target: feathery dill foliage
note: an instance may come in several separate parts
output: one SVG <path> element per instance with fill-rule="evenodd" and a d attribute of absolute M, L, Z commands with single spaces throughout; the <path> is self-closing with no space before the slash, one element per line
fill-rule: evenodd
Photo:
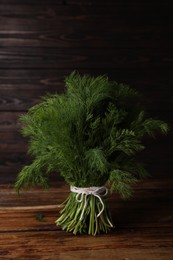
<path fill-rule="evenodd" d="M 66 78 L 66 92 L 63 94 L 55 94 L 45 96 L 40 104 L 36 105 L 29 110 L 27 114 L 23 115 L 20 120 L 23 128 L 22 131 L 23 135 L 29 137 L 29 152 L 35 158 L 31 164 L 24 167 L 18 176 L 15 189 L 19 190 L 22 186 L 26 187 L 33 185 L 41 184 L 46 187 L 48 186 L 48 176 L 50 172 L 59 171 L 69 185 L 80 187 L 101 186 L 107 183 L 110 190 L 119 192 L 123 198 L 128 198 L 132 192 L 132 184 L 148 175 L 140 163 L 135 161 L 134 155 L 145 148 L 142 143 L 142 139 L 145 135 L 154 136 L 155 132 L 167 133 L 168 129 L 167 124 L 160 120 L 155 120 L 147 117 L 140 103 L 140 97 L 139 93 L 128 86 L 114 82 L 110 82 L 106 76 L 91 77 L 87 75 L 81 76 L 78 73 L 74 72 Z"/>

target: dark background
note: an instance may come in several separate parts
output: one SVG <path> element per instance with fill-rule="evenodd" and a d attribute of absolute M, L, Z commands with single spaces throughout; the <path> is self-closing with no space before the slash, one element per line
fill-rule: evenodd
<path fill-rule="evenodd" d="M 27 142 L 20 134 L 19 127 L 16 123 L 20 115 L 26 112 L 28 108 L 39 102 L 41 96 L 49 92 L 62 92 L 64 88 L 64 77 L 76 69 L 81 73 L 88 73 L 92 75 L 107 74 L 109 78 L 121 82 L 126 83 L 140 91 L 144 96 L 143 101 L 150 115 L 168 122 L 171 129 L 173 120 L 172 116 L 173 108 L 172 96 L 173 52 L 173 45 L 172 34 L 173 34 L 171 1 L 164 0 L 160 1 L 145 1 L 133 0 L 129 1 L 115 0 L 95 0 L 90 1 L 74 0 L 60 1 L 46 0 L 0 0 L 0 184 L 13 183 L 22 166 L 28 162 L 27 149 Z M 153 178 L 166 178 L 169 183 L 172 173 L 172 159 L 173 149 L 172 130 L 167 137 L 161 136 L 155 140 L 149 140 L 145 143 L 150 147 L 141 154 L 141 159 L 146 163 Z"/>

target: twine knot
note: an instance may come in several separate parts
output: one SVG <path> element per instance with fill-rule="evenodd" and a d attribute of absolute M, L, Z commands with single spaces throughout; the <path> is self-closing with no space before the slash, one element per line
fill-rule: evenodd
<path fill-rule="evenodd" d="M 108 192 L 108 190 L 105 186 L 97 187 L 87 187 L 83 188 L 79 187 L 71 186 L 70 187 L 71 192 L 77 193 L 76 197 L 76 201 L 81 203 L 84 199 L 84 205 L 80 218 L 80 220 L 82 220 L 84 212 L 86 208 L 87 204 L 87 197 L 90 195 L 92 195 L 99 199 L 100 203 L 101 203 L 102 207 L 100 211 L 97 215 L 97 218 L 101 215 L 104 210 L 104 204 L 102 199 L 101 196 L 106 196 Z"/>

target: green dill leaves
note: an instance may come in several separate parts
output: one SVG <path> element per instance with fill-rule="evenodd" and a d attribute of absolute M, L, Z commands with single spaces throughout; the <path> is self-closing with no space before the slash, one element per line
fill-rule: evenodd
<path fill-rule="evenodd" d="M 28 148 L 28 152 L 34 157 L 33 162 L 29 165 L 25 166 L 19 174 L 16 183 L 16 188 L 18 191 L 23 187 L 27 187 L 40 184 L 48 188 L 49 173 L 59 171 L 69 185 L 74 185 L 79 187 L 100 186 L 107 183 L 111 191 L 116 191 L 124 198 L 128 198 L 132 193 L 132 187 L 138 180 L 147 176 L 147 173 L 144 168 L 140 163 L 135 161 L 135 154 L 145 149 L 143 142 L 143 137 L 147 135 L 154 137 L 157 132 L 166 134 L 168 130 L 167 124 L 160 120 L 156 120 L 151 118 L 147 118 L 141 102 L 141 95 L 135 90 L 126 85 L 111 81 L 105 76 L 92 77 L 88 75 L 81 76 L 76 72 L 72 72 L 65 80 L 66 88 L 64 94 L 50 94 L 43 97 L 40 103 L 30 108 L 28 112 L 20 118 L 20 122 L 23 135 L 29 137 Z"/>
<path fill-rule="evenodd" d="M 37 213 L 39 214 L 36 214 L 35 219 L 40 222 L 43 222 L 45 217 L 45 215 L 41 213 Z"/>

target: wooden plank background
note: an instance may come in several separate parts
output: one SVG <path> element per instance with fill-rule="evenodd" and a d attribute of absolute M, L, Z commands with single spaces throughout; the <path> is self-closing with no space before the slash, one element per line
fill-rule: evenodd
<path fill-rule="evenodd" d="M 54 222 L 59 215 L 58 211 L 61 209 L 60 203 L 68 196 L 69 188 L 67 185 L 56 185 L 47 192 L 41 189 L 31 189 L 26 192 L 22 193 L 22 196 L 18 197 L 15 191 L 8 185 L 0 186 L 0 199 L 1 203 L 0 210 L 0 259 L 5 260 L 9 259 L 32 260 L 40 259 L 41 260 L 69 260 L 73 259 L 96 260 L 100 259 L 121 260 L 171 260 L 173 244 L 172 233 L 173 222 L 172 213 L 171 189 L 173 182 L 150 180 L 135 187 L 135 197 L 128 201 L 123 201 L 115 194 L 109 195 L 108 200 L 115 226 L 115 229 L 107 234 L 102 234 L 95 237 L 84 235 L 75 236 L 69 233 L 64 232 L 60 227 L 56 227 Z M 35 218 L 41 213 L 44 217 L 43 221 L 39 221 Z"/>
<path fill-rule="evenodd" d="M 62 92 L 64 88 L 64 77 L 72 71 L 77 69 L 81 73 L 89 73 L 93 75 L 106 74 L 112 79 L 122 82 L 127 83 L 141 92 L 144 96 L 143 100 L 150 114 L 168 122 L 171 128 L 173 124 L 172 114 L 173 110 L 172 94 L 173 54 L 172 48 L 173 44 L 172 36 L 173 32 L 172 21 L 172 11 L 170 7 L 171 1 L 136 1 L 92 0 L 88 1 L 80 0 L 35 0 L 0 0 L 0 7 L 0 184 L 14 183 L 17 174 L 25 163 L 29 161 L 27 154 L 27 140 L 21 136 L 17 122 L 20 115 L 26 112 L 28 108 L 39 102 L 41 96 L 49 92 Z M 141 159 L 148 164 L 148 169 L 154 178 L 165 179 L 170 179 L 172 175 L 173 134 L 170 130 L 168 137 L 161 137 L 157 140 L 147 141 L 149 148 L 140 155 Z"/>
<path fill-rule="evenodd" d="M 24 259 L 57 260 L 86 259 L 149 260 L 172 260 L 173 236 L 173 209 L 172 174 L 173 134 L 172 130 L 173 122 L 173 92 L 172 88 L 173 62 L 173 18 L 170 0 L 48 0 L 0 0 L 0 259 Z M 146 139 L 145 143 L 148 148 L 139 155 L 139 159 L 145 163 L 152 177 L 134 186 L 136 196 L 128 201 L 124 201 L 116 194 L 109 195 L 108 200 L 116 228 L 108 234 L 102 234 L 96 237 L 85 236 L 74 236 L 61 230 L 61 228 L 55 226 L 54 221 L 59 215 L 60 204 L 68 197 L 69 187 L 62 182 L 55 182 L 49 191 L 43 190 L 39 187 L 22 192 L 22 196 L 18 197 L 14 188 L 14 182 L 18 173 L 24 165 L 30 161 L 27 151 L 27 140 L 21 136 L 17 122 L 20 115 L 27 112 L 29 108 L 40 101 L 40 97 L 48 92 L 55 93 L 60 93 L 64 91 L 64 77 L 74 70 L 93 75 L 107 74 L 111 80 L 126 83 L 140 91 L 143 95 L 143 101 L 150 115 L 168 122 L 170 129 L 168 136 L 160 136 L 155 140 Z M 38 214 L 44 214 L 44 220 L 40 222 L 36 218 Z"/>

